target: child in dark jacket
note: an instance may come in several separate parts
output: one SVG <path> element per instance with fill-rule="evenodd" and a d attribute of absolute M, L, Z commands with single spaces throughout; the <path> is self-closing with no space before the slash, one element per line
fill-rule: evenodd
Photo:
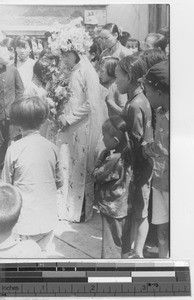
<path fill-rule="evenodd" d="M 122 153 L 126 143 L 124 133 L 120 131 L 113 126 L 114 122 L 110 122 L 117 117 L 112 117 L 105 122 L 102 127 L 103 133 L 103 139 L 106 149 L 103 150 L 96 164 L 96 167 L 93 173 L 93 178 L 96 183 L 95 194 L 97 205 L 100 211 L 102 219 L 102 258 L 121 258 L 128 257 L 130 250 L 131 210 L 131 204 L 129 196 L 129 186 L 131 179 L 131 168 L 129 164 L 122 155 Z"/>

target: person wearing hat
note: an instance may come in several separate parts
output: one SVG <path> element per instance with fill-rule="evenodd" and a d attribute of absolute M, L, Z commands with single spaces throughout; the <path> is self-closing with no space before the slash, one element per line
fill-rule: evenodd
<path fill-rule="evenodd" d="M 150 68 L 146 74 L 139 80 L 144 84 L 146 95 L 151 105 L 156 111 L 156 125 L 154 141 L 151 143 L 143 143 L 143 154 L 146 158 L 150 157 L 154 160 L 153 183 L 152 181 L 153 197 L 152 224 L 157 225 L 157 229 L 159 253 L 159 258 L 169 258 L 169 118 L 170 96 L 169 61 L 163 61 Z"/>
<path fill-rule="evenodd" d="M 87 32 L 88 32 L 92 39 L 94 39 L 96 37 L 98 26 L 98 19 L 94 16 L 89 16 L 88 19 L 85 20 L 85 28 Z"/>

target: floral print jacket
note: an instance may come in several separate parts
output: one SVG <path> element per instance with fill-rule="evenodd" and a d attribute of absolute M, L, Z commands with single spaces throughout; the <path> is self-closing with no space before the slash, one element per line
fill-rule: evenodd
<path fill-rule="evenodd" d="M 122 158 L 120 153 L 112 152 L 105 150 L 103 150 L 97 162 L 96 167 L 93 173 L 93 178 L 96 183 L 95 190 L 95 198 L 97 205 L 101 212 L 114 218 L 122 218 L 128 215 L 131 209 L 131 204 L 129 194 L 129 186 L 131 179 L 131 169 L 125 162 Z"/>

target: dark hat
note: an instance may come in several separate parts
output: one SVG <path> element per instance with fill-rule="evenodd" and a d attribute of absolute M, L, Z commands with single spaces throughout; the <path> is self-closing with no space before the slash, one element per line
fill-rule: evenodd
<path fill-rule="evenodd" d="M 170 78 L 169 65 L 169 61 L 167 60 L 165 60 L 151 67 L 147 72 L 139 81 L 144 83 L 147 82 L 154 87 L 160 86 L 164 87 L 169 88 L 170 84 Z"/>

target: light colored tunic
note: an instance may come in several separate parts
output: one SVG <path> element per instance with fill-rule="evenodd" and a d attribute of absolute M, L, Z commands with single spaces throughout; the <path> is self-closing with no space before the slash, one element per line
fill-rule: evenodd
<path fill-rule="evenodd" d="M 28 58 L 24 63 L 18 66 L 17 67 L 18 70 L 22 80 L 24 87 L 25 88 L 29 85 L 32 80 L 33 76 L 33 68 L 36 61 L 30 58 Z"/>
<path fill-rule="evenodd" d="M 58 168 L 58 152 L 57 147 L 39 134 L 39 130 L 34 132 L 30 133 L 21 139 L 11 144 L 7 151 L 5 161 L 4 168 L 2 172 L 2 180 L 7 183 L 11 183 L 18 188 L 21 194 L 23 201 L 22 207 L 19 219 L 14 229 L 15 233 L 22 235 L 35 235 L 49 232 L 54 229 L 57 221 L 57 190 L 56 185 L 62 186 Z"/>
<path fill-rule="evenodd" d="M 33 241 L 29 240 L 25 241 L 21 241 L 20 239 L 13 236 L 11 236 L 2 243 L 0 243 L 0 258 L 8 258 L 12 259 L 23 258 L 45 258 L 42 252 L 41 253 L 41 249 L 37 243 Z"/>
<path fill-rule="evenodd" d="M 133 53 L 132 49 L 129 49 L 125 47 L 118 41 L 117 42 L 114 46 L 110 48 L 105 48 L 107 49 L 103 50 L 100 56 L 100 61 L 101 61 L 103 57 L 107 57 L 109 56 L 114 57 L 120 59 L 124 58 L 125 56 L 132 55 Z"/>
<path fill-rule="evenodd" d="M 100 87 L 93 91 L 93 95 L 87 91 L 93 87 L 88 87 L 88 82 L 86 79 L 86 74 L 87 70 L 81 62 L 74 67 L 70 80 L 70 87 L 73 92 L 73 96 L 66 105 L 64 112 L 65 118 L 70 126 L 63 132 L 61 132 L 57 140 L 57 145 L 60 149 L 60 156 L 62 163 L 64 175 L 64 185 L 61 190 L 60 201 L 62 204 L 61 208 L 64 212 L 60 215 L 65 219 L 74 222 L 79 222 L 81 217 L 82 208 L 85 196 L 85 220 L 89 220 L 92 216 L 94 197 L 94 183 L 91 176 L 94 166 L 92 168 L 89 162 L 95 159 L 95 153 L 100 135 L 100 130 L 96 129 L 99 124 L 92 122 L 92 117 L 90 97 L 95 97 L 95 93 L 102 92 L 97 75 L 91 74 L 87 74 L 93 76 L 94 80 L 98 80 L 96 83 L 94 81 L 94 87 Z M 101 99 L 101 107 L 99 107 L 99 112 L 101 109 L 101 114 L 99 118 L 104 114 L 104 119 L 108 118 L 108 113 L 104 99 Z M 92 137 L 92 146 L 91 143 L 91 135 Z"/>

